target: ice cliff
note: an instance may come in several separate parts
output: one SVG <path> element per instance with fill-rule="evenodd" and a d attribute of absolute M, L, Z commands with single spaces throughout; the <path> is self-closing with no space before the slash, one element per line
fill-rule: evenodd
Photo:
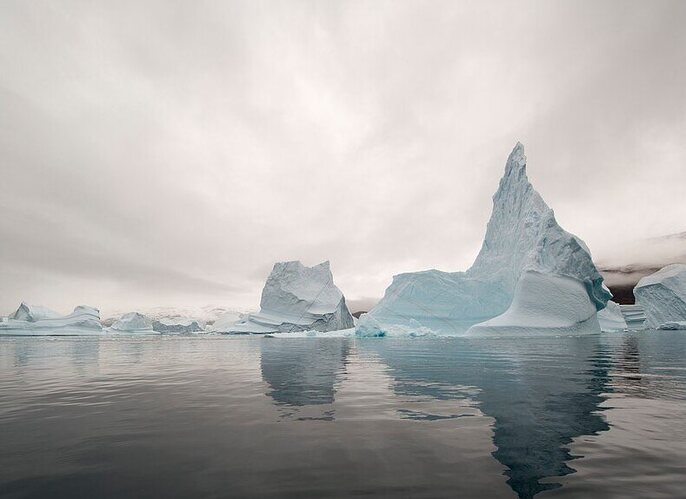
<path fill-rule="evenodd" d="M 637 304 L 643 307 L 645 314 L 647 327 L 656 328 L 668 323 L 677 323 L 686 321 L 686 264 L 671 264 L 654 273 L 641 279 L 633 290 Z M 673 330 L 677 327 L 669 327 Z"/>
<path fill-rule="evenodd" d="M 370 334 L 369 323 L 378 323 L 381 334 L 410 325 L 411 320 L 430 328 L 447 332 L 462 332 L 466 330 L 475 334 L 570 332 L 582 333 L 599 331 L 596 312 L 603 309 L 611 296 L 583 241 L 562 229 L 556 221 L 554 214 L 528 180 L 523 145 L 517 142 L 506 163 L 504 175 L 493 198 L 493 208 L 482 247 L 472 267 L 465 272 L 444 272 L 436 270 L 408 273 L 395 276 L 384 297 L 361 324 L 366 328 L 362 335 Z"/>
<path fill-rule="evenodd" d="M 259 312 L 251 314 L 226 329 L 228 333 L 241 334 L 262 334 L 311 330 L 326 331 L 345 329 L 353 327 L 353 318 L 346 304 L 344 296 L 334 283 L 328 260 L 310 268 L 298 261 L 276 263 L 263 288 Z"/>
<path fill-rule="evenodd" d="M 79 335 L 102 334 L 102 328 L 98 309 L 86 306 L 77 306 L 71 314 L 63 316 L 47 308 L 22 303 L 16 312 L 0 323 L 0 334 L 28 336 L 39 335 Z"/>

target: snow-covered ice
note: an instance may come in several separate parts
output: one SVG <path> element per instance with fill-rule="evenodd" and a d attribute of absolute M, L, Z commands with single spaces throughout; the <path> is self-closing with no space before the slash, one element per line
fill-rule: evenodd
<path fill-rule="evenodd" d="M 227 332 L 234 334 L 263 334 L 314 330 L 322 332 L 347 329 L 354 326 L 353 318 L 346 304 L 344 296 L 334 283 L 328 260 L 310 268 L 298 261 L 276 263 L 263 288 L 259 312 L 250 314 L 230 327 Z"/>
<path fill-rule="evenodd" d="M 155 332 L 152 327 L 152 322 L 150 318 L 138 312 L 132 312 L 125 314 L 110 327 L 111 331 L 116 332 L 135 333 L 154 334 Z"/>
<path fill-rule="evenodd" d="M 662 324 L 686 321 L 686 264 L 671 264 L 652 274 L 641 279 L 634 289 L 634 295 L 638 304 L 642 306 L 645 312 L 647 326 L 658 329 Z"/>
<path fill-rule="evenodd" d="M 99 310 L 95 308 L 86 306 L 77 306 L 72 313 L 65 316 L 46 308 L 22 303 L 17 310 L 5 320 L 0 322 L 0 334 L 6 335 L 25 336 L 62 335 L 69 336 L 102 334 L 102 327 L 100 323 Z"/>
<path fill-rule="evenodd" d="M 518 142 L 507 160 L 504 175 L 493 198 L 493 210 L 482 247 L 472 267 L 465 272 L 452 273 L 432 270 L 402 274 L 395 276 L 384 297 L 368 314 L 384 330 L 397 325 L 412 327 L 412 320 L 422 326 L 449 332 L 463 332 L 473 325 L 468 332 L 476 334 L 505 334 L 509 332 L 556 333 L 563 331 L 576 333 L 599 332 L 596 311 L 603 309 L 612 295 L 603 284 L 603 279 L 593 262 L 588 248 L 579 238 L 565 231 L 558 225 L 553 212 L 534 189 L 526 176 L 526 159 L 523 146 Z M 361 334 L 369 334 L 368 322 L 357 327 Z"/>
<path fill-rule="evenodd" d="M 622 312 L 620 305 L 612 301 L 608 301 L 606 307 L 598 312 L 598 319 L 600 326 L 602 332 L 613 332 L 622 331 L 628 328 L 627 323 Z"/>

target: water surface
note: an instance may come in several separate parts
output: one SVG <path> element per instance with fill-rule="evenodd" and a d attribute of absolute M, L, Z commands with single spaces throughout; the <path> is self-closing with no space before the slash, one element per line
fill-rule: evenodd
<path fill-rule="evenodd" d="M 681 497 L 686 479 L 686 335 L 682 332 L 639 332 L 587 337 L 509 339 L 431 338 L 402 339 L 211 337 L 0 338 L 0 497 L 116 498 L 127 497 L 443 497 Z"/>

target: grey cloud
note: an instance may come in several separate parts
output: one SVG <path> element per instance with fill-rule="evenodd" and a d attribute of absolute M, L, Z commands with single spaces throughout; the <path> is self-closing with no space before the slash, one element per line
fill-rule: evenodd
<path fill-rule="evenodd" d="M 557 214 L 562 226 L 584 238 L 600 261 L 612 260 L 618 246 L 633 240 L 684 230 L 686 185 L 686 66 L 686 4 L 678 1 L 461 2 L 369 1 L 333 2 L 5 2 L 0 7 L 0 162 L 3 190 L 0 200 L 0 311 L 12 309 L 19 300 L 69 301 L 74 288 L 106 302 L 94 305 L 121 308 L 143 299 L 153 304 L 206 300 L 231 306 L 257 305 L 262 282 L 275 260 L 300 259 L 311 265 L 329 258 L 338 284 L 351 301 L 381 295 L 395 273 L 433 267 L 449 270 L 466 269 L 477 253 L 506 156 L 518 139 L 526 145 L 531 180 Z"/>

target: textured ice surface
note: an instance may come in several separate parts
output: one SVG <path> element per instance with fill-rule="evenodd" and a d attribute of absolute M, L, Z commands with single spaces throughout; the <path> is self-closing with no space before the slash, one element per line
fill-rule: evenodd
<path fill-rule="evenodd" d="M 526 160 L 523 146 L 518 143 L 507 160 L 504 175 L 493 198 L 493 209 L 482 247 L 472 267 L 465 272 L 452 273 L 433 270 L 396 275 L 380 303 L 368 314 L 385 330 L 394 325 L 410 326 L 410 319 L 433 329 L 462 331 L 475 324 L 503 315 L 496 321 L 489 322 L 488 333 L 495 333 L 495 329 L 505 330 L 513 325 L 517 331 L 555 323 L 555 328 L 567 328 L 585 332 L 597 328 L 596 311 L 603 309 L 611 296 L 592 260 L 588 248 L 580 239 L 562 229 L 557 223 L 553 212 L 533 188 L 526 175 Z M 533 297 L 544 298 L 538 291 L 539 286 L 546 291 L 545 300 L 536 314 L 531 313 L 533 304 L 528 296 L 515 301 L 516 293 L 533 293 Z M 553 304 L 569 301 L 564 295 L 573 288 L 573 303 L 579 308 L 571 315 Z M 487 332 L 486 328 L 473 328 L 472 332 Z M 559 288 L 555 286 L 557 282 L 568 284 Z M 569 280 L 575 281 L 576 285 L 569 284 Z M 524 275 L 526 280 L 519 284 Z"/>
<path fill-rule="evenodd" d="M 16 312 L 0 323 L 0 334 L 28 336 L 55 335 L 83 335 L 102 334 L 102 327 L 100 323 L 99 310 L 89 306 L 77 306 L 71 314 L 62 316 L 55 312 L 43 307 L 33 306 L 22 303 Z"/>
<path fill-rule="evenodd" d="M 633 290 L 637 303 L 643 307 L 646 317 L 646 323 L 649 327 L 656 328 L 665 323 L 686 321 L 686 264 L 671 264 L 654 273 L 641 279 Z"/>
<path fill-rule="evenodd" d="M 645 321 L 646 323 L 646 317 L 642 306 L 638 304 L 624 304 L 620 306 L 622 314 L 627 324 L 627 328 L 631 330 L 641 330 L 646 328 Z"/>
<path fill-rule="evenodd" d="M 180 317 L 169 317 L 165 318 L 161 318 L 152 322 L 152 327 L 154 331 L 161 333 L 172 333 L 179 334 L 200 332 L 204 330 L 204 323 L 201 321 L 196 319 Z"/>
<path fill-rule="evenodd" d="M 137 312 L 131 312 L 126 314 L 125 314 L 111 326 L 111 330 L 115 332 L 140 333 L 150 334 L 154 333 L 152 326 L 152 322 L 149 318 L 142 314 Z"/>
<path fill-rule="evenodd" d="M 349 311 L 342 293 L 335 285 L 328 261 L 312 267 L 307 267 L 298 261 L 276 263 L 263 289 L 259 312 L 249 315 L 232 326 L 227 332 L 239 334 L 260 334 L 314 330 L 319 331 L 329 331 L 347 329 L 354 326 L 353 318 Z"/>
<path fill-rule="evenodd" d="M 628 327 L 625 319 L 619 304 L 609 300 L 605 309 L 598 311 L 598 320 L 602 331 L 607 332 L 612 332 L 623 331 Z"/>

